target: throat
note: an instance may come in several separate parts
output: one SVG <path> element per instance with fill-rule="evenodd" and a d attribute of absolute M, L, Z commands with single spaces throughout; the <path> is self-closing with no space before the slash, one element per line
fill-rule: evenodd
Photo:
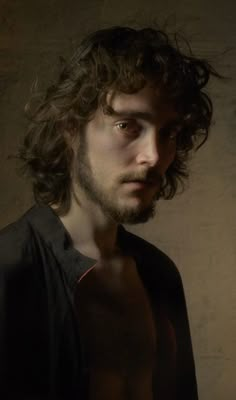
<path fill-rule="evenodd" d="M 90 243 L 86 242 L 84 243 L 80 243 L 74 244 L 74 248 L 80 252 L 80 254 L 84 255 L 86 257 L 96 260 L 110 260 L 120 256 L 121 254 L 121 250 L 117 244 L 115 243 L 111 245 L 106 245 L 105 246 L 103 242 L 101 246 L 100 245 L 94 242 Z"/>
<path fill-rule="evenodd" d="M 83 255 L 97 260 L 101 258 L 109 258 L 115 255 L 119 252 L 119 247 L 117 243 L 117 234 L 118 228 L 117 224 L 113 223 L 97 221 L 97 219 L 87 218 L 86 214 L 77 211 L 72 208 L 67 215 L 60 217 L 61 221 L 71 238 L 74 248 L 79 251 Z"/>

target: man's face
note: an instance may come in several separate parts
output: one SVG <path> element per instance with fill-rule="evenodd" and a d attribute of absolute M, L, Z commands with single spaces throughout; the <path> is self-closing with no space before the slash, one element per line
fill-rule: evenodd
<path fill-rule="evenodd" d="M 176 153 L 176 138 L 178 133 L 177 114 L 172 107 L 165 102 L 159 91 L 149 85 L 137 93 L 129 95 L 122 93 L 108 94 L 107 101 L 114 111 L 114 115 L 105 115 L 101 109 L 97 110 L 93 118 L 87 125 L 79 144 L 75 164 L 76 177 L 75 181 L 78 197 L 82 190 L 88 199 L 97 205 L 108 216 L 118 223 L 124 223 L 131 224 L 144 222 L 154 215 L 155 206 L 165 172 L 173 161 Z"/>

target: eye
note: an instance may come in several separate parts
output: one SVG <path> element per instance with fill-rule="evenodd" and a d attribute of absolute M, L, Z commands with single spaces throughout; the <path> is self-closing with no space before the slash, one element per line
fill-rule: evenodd
<path fill-rule="evenodd" d="M 120 122 L 115 126 L 120 130 L 127 130 L 129 126 L 129 123 L 127 122 Z"/>
<path fill-rule="evenodd" d="M 181 126 L 170 126 L 168 127 L 164 127 L 160 132 L 163 139 L 163 140 L 167 140 L 173 142 L 177 141 L 177 139 L 182 128 Z"/>
<path fill-rule="evenodd" d="M 168 135 L 169 140 L 173 140 L 172 141 L 176 140 L 179 132 L 178 130 L 174 130 L 169 132 L 169 137 Z"/>
<path fill-rule="evenodd" d="M 138 121 L 129 120 L 127 121 L 121 121 L 117 123 L 116 124 L 116 129 L 122 133 L 128 136 L 137 136 L 140 132 L 142 128 L 137 122 Z"/>

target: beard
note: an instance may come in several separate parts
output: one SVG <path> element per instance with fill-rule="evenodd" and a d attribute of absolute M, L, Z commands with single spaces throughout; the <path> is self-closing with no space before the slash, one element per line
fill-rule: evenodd
<path fill-rule="evenodd" d="M 158 198 L 158 195 L 155 196 L 148 206 L 144 207 L 141 205 L 134 207 L 129 207 L 125 205 L 120 205 L 114 195 L 115 191 L 111 189 L 109 191 L 103 189 L 101 184 L 96 180 L 89 161 L 87 148 L 85 138 L 81 138 L 81 139 L 77 155 L 77 163 L 76 167 L 77 171 L 77 177 L 76 182 L 80 188 L 82 188 L 88 199 L 100 207 L 104 214 L 118 224 L 136 224 L 143 223 L 154 217 L 155 213 L 156 202 Z M 125 177 L 121 177 L 120 182 L 125 181 Z"/>

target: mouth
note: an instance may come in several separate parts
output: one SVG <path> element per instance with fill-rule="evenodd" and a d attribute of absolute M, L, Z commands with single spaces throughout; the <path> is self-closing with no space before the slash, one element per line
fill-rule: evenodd
<path fill-rule="evenodd" d="M 145 188 L 157 186 L 157 183 L 153 181 L 149 180 L 134 180 L 132 181 L 128 181 L 124 182 L 125 185 L 129 185 L 130 188 L 137 189 L 145 189 Z"/>

